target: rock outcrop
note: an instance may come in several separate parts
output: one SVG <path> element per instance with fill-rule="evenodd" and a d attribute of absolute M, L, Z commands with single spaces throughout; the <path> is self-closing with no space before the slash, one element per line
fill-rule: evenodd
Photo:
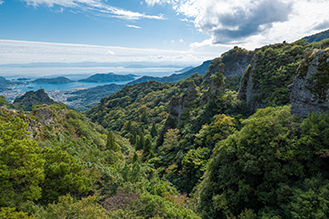
<path fill-rule="evenodd" d="M 256 62 L 257 58 L 255 58 L 248 67 L 243 76 L 241 82 L 241 86 L 238 95 L 238 99 L 245 100 L 247 104 L 248 108 L 250 112 L 254 112 L 258 109 L 256 108 L 261 108 L 265 105 L 261 102 L 256 100 L 256 98 L 259 94 L 258 84 L 254 81 L 253 73 L 256 65 Z"/>
<path fill-rule="evenodd" d="M 225 53 L 221 56 L 222 60 L 220 61 L 225 65 L 225 69 L 223 72 L 225 77 L 228 78 L 239 76 L 243 76 L 243 75 L 250 63 L 253 57 L 254 53 L 253 51 L 248 51 L 239 47 L 235 46 L 234 49 L 232 49 Z"/>
<path fill-rule="evenodd" d="M 49 125 L 53 123 L 54 123 L 54 118 L 52 110 L 46 107 L 41 107 L 43 108 L 38 108 L 33 111 L 32 114 L 38 118 L 39 118 L 41 124 L 44 125 Z"/>
<path fill-rule="evenodd" d="M 329 112 L 329 94 L 328 90 L 329 86 L 329 50 L 325 50 L 323 51 L 314 51 L 308 58 L 304 59 L 299 67 L 297 76 L 295 80 L 288 88 L 290 93 L 291 109 L 291 113 L 295 114 L 300 117 L 305 118 L 309 113 L 313 113 L 315 112 L 319 114 L 322 112 L 327 113 Z"/>
<path fill-rule="evenodd" d="M 290 104 L 290 97 L 287 86 L 292 83 L 296 75 L 297 69 L 301 61 L 305 49 L 303 46 L 296 44 L 280 43 L 262 47 L 256 50 L 251 62 L 244 74 L 241 80 L 241 84 L 238 96 L 239 100 L 245 100 L 249 111 L 253 113 L 259 108 Z"/>
<path fill-rule="evenodd" d="M 170 102 L 169 105 L 169 116 L 168 121 L 170 121 L 171 126 L 167 128 L 172 128 L 176 126 L 180 121 L 180 118 L 183 113 L 185 108 L 190 106 L 191 103 L 196 99 L 198 94 L 196 88 L 196 86 L 193 80 L 190 80 L 187 87 L 186 92 L 182 95 L 184 96 L 173 97 Z"/>

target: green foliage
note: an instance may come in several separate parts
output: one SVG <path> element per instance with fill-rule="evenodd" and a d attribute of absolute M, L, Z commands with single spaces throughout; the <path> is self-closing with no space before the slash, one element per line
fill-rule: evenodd
<path fill-rule="evenodd" d="M 254 71 L 253 75 L 254 79 L 254 88 L 257 87 L 258 94 L 257 99 L 259 102 L 264 103 L 265 107 L 270 106 L 279 106 L 287 104 L 290 102 L 289 94 L 287 88 L 288 85 L 292 83 L 294 78 L 296 74 L 296 70 L 302 58 L 305 49 L 302 45 L 286 44 L 277 44 L 264 47 L 256 52 L 257 62 Z"/>
<path fill-rule="evenodd" d="M 41 189 L 39 185 L 43 182 L 45 176 L 43 167 L 45 160 L 40 155 L 41 151 L 36 142 L 29 139 L 27 128 L 27 124 L 18 118 L 11 122 L 5 123 L 1 122 L 0 125 L 0 197 L 0 206 L 17 206 L 17 204 L 26 200 L 38 200 L 41 196 Z"/>
<path fill-rule="evenodd" d="M 276 206 L 277 204 L 275 193 L 278 184 L 284 182 L 290 183 L 297 177 L 304 177 L 303 167 L 302 163 L 297 162 L 297 148 L 292 146 L 296 141 L 294 133 L 298 120 L 290 114 L 289 106 L 281 108 L 268 108 L 259 110 L 250 118 L 244 121 L 245 127 L 217 145 L 214 158 L 210 161 L 206 177 L 199 187 L 200 201 L 199 208 L 202 213 L 203 217 L 212 217 L 223 218 L 229 214 L 238 215 L 245 208 L 258 210 L 265 206 Z"/>
<path fill-rule="evenodd" d="M 116 144 L 114 136 L 112 131 L 109 131 L 107 139 L 106 148 L 107 150 L 111 150 L 116 152 L 120 150 L 120 147 Z"/>
<path fill-rule="evenodd" d="M 310 86 L 305 87 L 310 90 L 311 93 L 315 95 L 315 96 L 318 100 L 319 103 L 322 103 L 326 101 L 327 96 L 327 92 L 329 88 L 328 83 L 329 85 L 329 67 L 327 63 L 327 59 L 329 58 L 329 50 L 327 50 L 323 56 L 324 57 L 319 58 L 318 62 L 319 62 L 317 70 L 317 72 L 309 78 L 307 78 L 307 80 L 310 84 Z"/>
<path fill-rule="evenodd" d="M 217 144 L 214 156 L 210 161 L 204 179 L 198 187 L 198 193 L 200 200 L 198 207 L 203 218 L 224 218 L 228 215 L 238 215 L 246 208 L 255 210 L 258 214 L 265 218 L 275 217 L 290 218 L 310 218 L 321 218 L 328 213 L 328 175 L 327 171 L 329 142 L 326 136 L 328 135 L 329 116 L 314 114 L 310 114 L 300 125 L 298 119 L 290 114 L 289 106 L 281 107 L 260 109 L 251 117 L 243 122 L 245 126 L 239 131 Z"/>
<path fill-rule="evenodd" d="M 224 79 L 225 81 L 225 88 L 230 90 L 237 91 L 238 91 L 240 87 L 241 81 L 242 76 L 235 76 L 230 78 L 226 78 Z"/>
<path fill-rule="evenodd" d="M 5 105 L 9 104 L 8 103 L 5 96 L 1 95 L 0 96 L 0 106 Z"/>
<path fill-rule="evenodd" d="M 42 153 L 42 157 L 47 161 L 44 166 L 45 176 L 45 180 L 42 186 L 42 197 L 41 202 L 45 204 L 53 202 L 58 200 L 58 197 L 69 193 L 77 197 L 84 195 L 91 190 L 91 180 L 86 177 L 84 173 L 81 165 L 77 164 L 76 160 L 66 152 L 57 147 L 58 148 L 44 148 Z"/>
<path fill-rule="evenodd" d="M 29 214 L 21 211 L 19 212 L 15 211 L 16 210 L 15 208 L 5 207 L 1 207 L 0 210 L 0 218 L 5 219 L 34 219 L 34 217 L 31 217 L 27 215 Z"/>
<path fill-rule="evenodd" d="M 152 138 L 153 138 L 157 135 L 157 131 L 155 123 L 153 121 L 152 126 L 150 133 Z"/>
<path fill-rule="evenodd" d="M 62 218 L 85 219 L 92 219 L 96 218 L 100 219 L 104 219 L 108 218 L 106 211 L 103 207 L 96 203 L 96 196 L 90 196 L 86 198 L 82 198 L 79 202 L 69 195 L 59 197 L 58 203 L 52 203 L 47 206 L 44 210 L 41 210 L 33 215 L 37 219 L 47 218 L 52 219 Z"/>
<path fill-rule="evenodd" d="M 284 212 L 286 218 L 327 218 L 329 213 L 329 179 L 324 180 L 321 176 L 317 176 L 310 179 L 308 178 L 301 182 L 291 187 L 287 185 L 281 185 L 279 193 L 279 197 L 283 203 L 281 206 Z"/>
<path fill-rule="evenodd" d="M 173 203 L 168 201 L 161 197 L 147 193 L 143 193 L 140 197 L 140 200 L 134 201 L 132 203 L 130 207 L 130 208 L 134 213 L 135 211 L 136 216 L 141 216 L 144 218 L 159 217 L 168 218 L 187 219 L 200 218 L 194 213 L 190 210 L 187 209 L 183 207 L 182 206 L 178 207 Z"/>
<path fill-rule="evenodd" d="M 21 108 L 28 111 L 32 111 L 33 105 L 48 104 L 48 105 L 53 104 L 56 102 L 50 98 L 47 93 L 45 93 L 44 89 L 40 89 L 37 91 L 29 91 L 24 94 L 24 95 L 19 97 L 15 99 L 14 104 L 18 105 Z"/>
<path fill-rule="evenodd" d="M 329 30 L 327 30 L 322 32 L 306 37 L 304 37 L 303 40 L 305 40 L 309 43 L 323 41 L 321 40 L 329 38 Z"/>

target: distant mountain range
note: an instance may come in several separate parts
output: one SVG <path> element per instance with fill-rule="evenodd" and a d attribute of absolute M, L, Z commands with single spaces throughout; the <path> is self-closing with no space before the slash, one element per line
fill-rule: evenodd
<path fill-rule="evenodd" d="M 309 43 L 323 41 L 321 40 L 329 38 L 329 29 L 327 30 L 322 32 L 309 36 L 302 38 L 303 39 L 304 39 Z"/>
<path fill-rule="evenodd" d="M 191 69 L 182 73 L 178 74 L 175 73 L 169 76 L 162 77 L 144 76 L 129 83 L 128 84 L 132 85 L 134 84 L 152 80 L 165 83 L 166 82 L 174 83 L 178 81 L 182 80 L 190 76 L 195 73 L 204 74 L 205 74 L 212 60 L 208 60 L 208 61 L 203 62 L 203 64 L 194 68 L 188 67 L 187 66 L 187 70 L 189 68 Z M 181 70 L 177 72 L 180 72 L 184 70 L 184 69 Z"/>

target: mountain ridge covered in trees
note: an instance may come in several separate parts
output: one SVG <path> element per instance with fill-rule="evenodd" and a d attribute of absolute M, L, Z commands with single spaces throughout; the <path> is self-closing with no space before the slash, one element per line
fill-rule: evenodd
<path fill-rule="evenodd" d="M 329 145 L 328 139 L 329 115 L 312 113 L 303 119 L 291 113 L 288 84 L 293 82 L 298 68 L 307 65 L 310 55 L 317 51 L 328 52 L 328 40 L 309 44 L 305 41 L 268 45 L 252 52 L 236 47 L 211 62 L 205 74 L 194 74 L 177 83 L 165 83 L 150 81 L 132 85 L 127 85 L 115 93 L 103 98 L 100 103 L 83 114 L 67 108 L 60 104 L 34 106 L 31 112 L 12 110 L 4 98 L 0 98 L 0 127 L 1 183 L 0 216 L 12 218 L 157 218 L 303 218 L 327 218 L 329 214 L 329 175 L 327 170 Z M 317 67 L 317 73 L 311 82 L 326 92 L 328 62 L 321 62 Z M 244 76 L 224 77 L 230 73 L 240 72 L 245 67 Z M 236 66 L 233 71 L 229 66 Z"/>

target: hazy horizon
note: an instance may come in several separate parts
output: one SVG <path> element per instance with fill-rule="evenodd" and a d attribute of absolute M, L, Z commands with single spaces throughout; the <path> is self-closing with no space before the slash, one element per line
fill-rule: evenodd
<path fill-rule="evenodd" d="M 163 66 L 169 63 L 181 66 L 198 65 L 207 60 L 214 59 L 235 46 L 253 50 L 264 45 L 283 42 L 293 42 L 303 37 L 320 32 L 329 28 L 329 21 L 327 17 L 328 1 L 320 0 L 275 0 L 271 1 L 263 0 L 234 0 L 230 1 L 222 0 L 159 0 L 121 1 L 91 0 L 22 0 L 18 1 L 0 0 L 0 64 L 53 63 L 65 63 L 88 62 L 104 63 L 131 62 L 153 62 Z M 4 74 L 4 70 L 0 67 L 0 75 Z"/>

